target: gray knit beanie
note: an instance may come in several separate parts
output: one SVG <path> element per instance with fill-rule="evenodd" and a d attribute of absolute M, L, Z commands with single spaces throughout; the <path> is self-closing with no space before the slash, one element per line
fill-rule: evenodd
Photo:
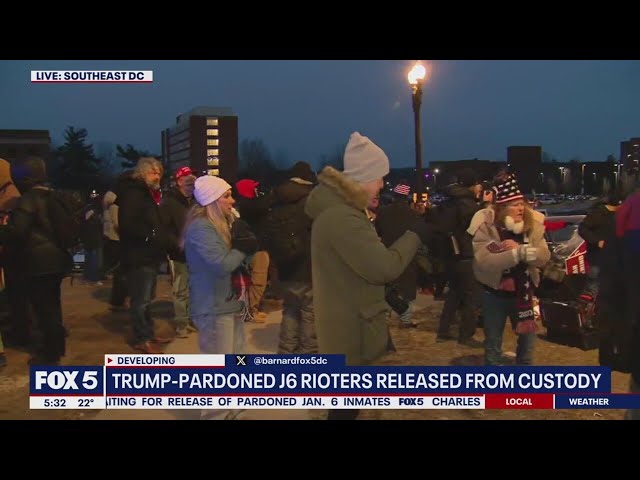
<path fill-rule="evenodd" d="M 355 131 L 351 136 L 346 148 L 344 156 L 344 174 L 353 180 L 359 183 L 364 183 L 383 178 L 390 172 L 389 159 L 382 149 L 374 143 L 367 137 Z"/>

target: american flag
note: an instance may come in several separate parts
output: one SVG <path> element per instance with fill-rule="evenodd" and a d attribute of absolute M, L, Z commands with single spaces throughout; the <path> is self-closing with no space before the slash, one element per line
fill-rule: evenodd
<path fill-rule="evenodd" d="M 495 242 L 490 242 L 492 243 L 488 244 L 486 248 L 492 253 L 500 253 L 505 250 L 503 248 L 503 247 Z"/>
<path fill-rule="evenodd" d="M 410 187 L 407 185 L 403 184 L 399 184 L 394 187 L 393 192 L 403 195 L 409 196 L 410 192 Z"/>

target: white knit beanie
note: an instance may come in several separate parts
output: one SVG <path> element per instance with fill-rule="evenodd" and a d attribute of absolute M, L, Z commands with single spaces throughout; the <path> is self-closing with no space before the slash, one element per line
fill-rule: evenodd
<path fill-rule="evenodd" d="M 206 206 L 216 201 L 227 191 L 232 188 L 226 181 L 219 177 L 215 176 L 205 175 L 196 179 L 195 183 L 194 196 L 197 202 L 202 206 Z"/>
<path fill-rule="evenodd" d="M 359 183 L 364 183 L 383 178 L 389 173 L 389 159 L 382 149 L 374 143 L 367 137 L 355 131 L 351 136 L 346 148 L 344 156 L 344 174 Z"/>

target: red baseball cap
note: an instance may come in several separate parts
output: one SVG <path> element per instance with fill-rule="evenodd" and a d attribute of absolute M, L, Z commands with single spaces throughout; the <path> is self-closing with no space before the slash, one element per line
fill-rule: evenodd
<path fill-rule="evenodd" d="M 260 183 L 251 179 L 242 179 L 236 183 L 236 189 L 238 192 L 238 194 L 246 198 L 251 199 L 255 198 L 256 194 L 255 195 L 255 190 L 260 184 Z"/>
<path fill-rule="evenodd" d="M 193 172 L 190 167 L 183 167 L 179 169 L 178 169 L 175 174 L 175 179 L 177 180 L 183 177 L 188 176 L 196 176 Z"/>

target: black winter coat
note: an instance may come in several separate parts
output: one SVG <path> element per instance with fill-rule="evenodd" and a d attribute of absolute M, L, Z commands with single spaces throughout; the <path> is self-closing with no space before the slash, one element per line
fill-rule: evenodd
<path fill-rule="evenodd" d="M 466 232 L 473 217 L 481 208 L 472 192 L 468 188 L 457 184 L 446 186 L 445 193 L 449 198 L 442 206 L 438 215 L 437 220 L 438 226 L 453 233 L 458 243 L 460 250 L 460 255 L 457 259 L 472 259 L 474 256 L 472 242 L 472 237 Z"/>
<path fill-rule="evenodd" d="M 259 243 L 259 250 L 266 250 L 265 235 L 265 222 L 267 214 L 273 202 L 274 198 L 274 194 L 265 194 L 252 199 L 245 198 L 239 195 L 233 196 L 236 200 L 236 207 L 242 219 L 247 222 L 258 239 Z"/>
<path fill-rule="evenodd" d="M 597 265 L 601 264 L 602 249 L 598 247 L 598 242 L 614 236 L 615 232 L 615 212 L 608 210 L 604 204 L 600 204 L 593 207 L 580 224 L 578 228 L 578 233 L 587 243 L 587 261 L 592 264 Z"/>
<path fill-rule="evenodd" d="M 21 276 L 26 278 L 51 274 L 67 274 L 71 272 L 73 261 L 70 253 L 57 245 L 53 228 L 49 219 L 47 207 L 47 200 L 50 193 L 49 189 L 36 187 L 29 190 L 22 195 L 12 213 L 8 225 L 0 225 L 0 245 L 6 248 L 5 257 L 7 265 Z"/>
<path fill-rule="evenodd" d="M 121 261 L 124 268 L 131 268 L 145 266 L 157 267 L 166 257 L 168 245 L 167 235 L 160 217 L 160 210 L 144 181 L 137 179 L 124 180 L 121 192 L 117 199 L 121 254 Z"/>
<path fill-rule="evenodd" d="M 194 201 L 186 197 L 176 188 L 172 188 L 164 195 L 160 205 L 160 212 L 162 223 L 167 235 L 169 257 L 173 260 L 186 263 L 186 259 L 184 251 L 180 246 L 180 242 L 185 224 L 187 214 Z"/>
<path fill-rule="evenodd" d="M 624 283 L 622 245 L 622 241 L 616 238 L 615 234 L 605 239 L 605 246 L 599 254 L 602 264 L 598 279 L 599 285 L 596 313 L 597 325 L 600 333 L 599 352 L 599 361 L 601 365 L 626 373 L 634 371 L 640 380 L 640 350 L 636 348 L 634 357 L 634 342 L 636 342 L 636 347 L 640 347 L 637 343 L 639 339 L 637 332 L 634 338 L 634 327 L 627 322 L 625 308 L 628 301 Z"/>
<path fill-rule="evenodd" d="M 376 227 L 383 243 L 386 247 L 390 247 L 395 241 L 405 234 L 409 227 L 418 219 L 418 215 L 409 207 L 408 203 L 401 201 L 397 201 L 389 205 L 384 206 L 380 208 L 375 221 Z M 416 299 L 418 267 L 415 257 L 409 264 L 402 274 L 393 282 L 398 287 L 398 291 L 405 300 L 412 301 Z"/>
<path fill-rule="evenodd" d="M 291 221 L 296 225 L 293 231 L 298 232 L 303 236 L 303 243 L 307 249 L 298 258 L 286 264 L 278 263 L 272 254 L 272 260 L 277 263 L 278 273 L 278 279 L 282 281 L 297 281 L 311 283 L 311 230 L 312 220 L 304 212 L 306 199 L 315 186 L 307 185 L 288 180 L 275 188 L 273 194 L 273 204 L 270 209 L 278 209 L 291 217 Z M 269 250 L 271 244 L 281 237 L 276 234 L 271 234 L 273 225 L 269 225 L 269 215 L 266 215 L 264 229 L 264 242 Z"/>

